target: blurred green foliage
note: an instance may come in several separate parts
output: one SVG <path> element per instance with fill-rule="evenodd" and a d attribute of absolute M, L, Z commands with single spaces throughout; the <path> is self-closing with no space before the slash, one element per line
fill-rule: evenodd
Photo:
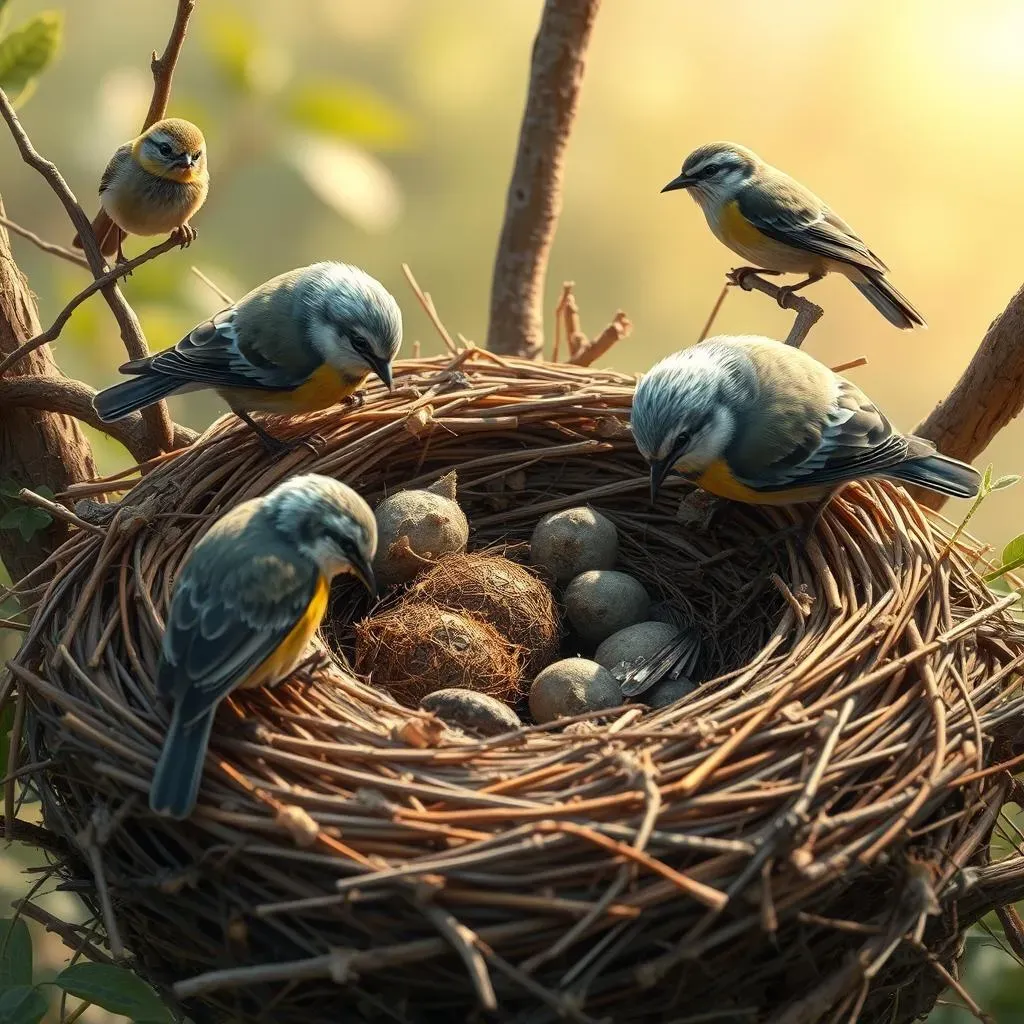
<path fill-rule="evenodd" d="M 60 44 L 64 17 L 58 12 L 48 11 L 38 14 L 16 29 L 3 34 L 8 0 L 0 0 L 0 82 L 0 86 L 8 95 L 15 107 L 24 102 L 32 95 L 38 77 L 50 64 L 55 57 Z"/>

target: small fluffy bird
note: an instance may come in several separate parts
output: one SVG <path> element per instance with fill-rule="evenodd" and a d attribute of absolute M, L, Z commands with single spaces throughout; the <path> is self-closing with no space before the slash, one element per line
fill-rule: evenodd
<path fill-rule="evenodd" d="M 126 234 L 147 236 L 177 232 L 184 248 L 197 237 L 190 220 L 205 202 L 209 186 L 206 146 L 203 134 L 194 123 L 178 118 L 168 118 L 156 122 L 140 136 L 117 149 L 102 175 L 99 188 L 101 210 L 91 225 L 105 257 L 116 256 L 119 262 L 126 260 L 121 247 Z M 74 247 L 82 248 L 81 238 L 75 235 Z"/>
<path fill-rule="evenodd" d="M 973 467 L 938 453 L 930 441 L 899 433 L 859 388 L 802 351 L 762 336 L 717 337 L 665 358 L 642 377 L 635 392 L 630 425 L 638 449 L 650 465 L 652 499 L 673 470 L 715 496 L 747 503 L 781 505 L 827 500 L 846 483 L 869 477 L 889 477 L 953 497 L 971 498 L 977 495 L 982 477 Z"/>
<path fill-rule="evenodd" d="M 925 325 L 923 317 L 885 277 L 888 267 L 865 244 L 854 231 L 811 191 L 743 146 L 727 142 L 716 142 L 699 147 L 685 159 L 680 173 L 660 191 L 687 190 L 701 208 L 713 233 L 722 243 L 755 266 L 740 271 L 761 270 L 770 274 L 795 273 L 807 275 L 805 280 L 780 290 L 779 300 L 835 271 L 847 277 L 889 322 L 902 330 Z"/>
<path fill-rule="evenodd" d="M 157 670 L 157 690 L 172 706 L 172 717 L 150 788 L 150 809 L 179 820 L 188 816 L 195 806 L 212 725 L 219 702 L 236 688 L 279 683 L 299 664 L 326 611 L 331 581 L 337 574 L 351 574 L 373 595 L 376 591 L 371 565 L 378 544 L 375 517 L 366 502 L 347 485 L 322 475 L 308 474 L 290 478 L 262 497 L 242 503 L 217 521 L 195 547 L 177 573 Z"/>
<path fill-rule="evenodd" d="M 174 394 L 213 388 L 258 435 L 270 452 L 277 453 L 295 446 L 276 439 L 250 417 L 252 410 L 289 416 L 324 409 L 354 394 L 372 371 L 391 389 L 393 363 L 402 342 L 402 316 L 397 302 L 381 283 L 357 267 L 335 262 L 322 262 L 281 274 L 254 289 L 232 306 L 199 325 L 172 348 L 122 365 L 119 372 L 135 377 L 99 392 L 92 401 L 102 421 L 112 422 Z"/>

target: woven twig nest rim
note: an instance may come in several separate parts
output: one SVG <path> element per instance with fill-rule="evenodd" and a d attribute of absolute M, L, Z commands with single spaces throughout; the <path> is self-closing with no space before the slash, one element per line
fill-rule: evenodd
<path fill-rule="evenodd" d="M 326 438 L 319 456 L 300 450 L 270 462 L 251 435 L 225 419 L 194 447 L 150 469 L 99 533 L 81 532 L 57 554 L 62 571 L 43 596 L 14 673 L 29 704 L 25 735 L 47 827 L 74 851 L 57 873 L 97 885 L 86 894 L 113 946 L 124 940 L 141 972 L 179 997 L 193 1019 L 451 1022 L 496 1005 L 497 1020 L 654 1022 L 713 1012 L 742 1021 L 909 1020 L 941 989 L 964 927 L 997 904 L 1024 895 L 1024 858 L 1016 853 L 990 865 L 986 844 L 1010 785 L 1002 768 L 1024 708 L 1014 684 L 1024 657 L 1024 637 L 975 572 L 978 551 L 888 483 L 852 486 L 832 505 L 806 548 L 791 525 L 801 513 L 726 506 L 706 533 L 682 525 L 675 514 L 685 487 L 675 483 L 649 508 L 645 471 L 625 428 L 634 379 L 594 369 L 507 360 L 469 349 L 456 357 L 403 362 L 395 394 L 373 391 L 364 408 L 277 426 Z M 181 825 L 151 816 L 144 799 L 166 720 L 151 679 L 175 569 L 214 517 L 299 470 L 335 474 L 375 501 L 388 490 L 427 484 L 455 465 L 474 550 L 527 537 L 540 514 L 587 502 L 613 520 L 621 533 L 620 564 L 699 624 L 715 678 L 682 701 L 656 713 L 628 705 L 566 727 L 545 725 L 476 742 L 394 702 L 350 675 L 336 658 L 273 689 L 228 699 L 218 716 L 197 813 Z"/>

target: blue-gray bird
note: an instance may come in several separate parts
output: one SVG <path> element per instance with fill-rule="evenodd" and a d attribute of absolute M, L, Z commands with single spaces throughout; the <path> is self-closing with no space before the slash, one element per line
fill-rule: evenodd
<path fill-rule="evenodd" d="M 192 550 L 176 577 L 157 672 L 157 691 L 173 705 L 172 717 L 151 785 L 149 806 L 155 812 L 175 818 L 188 817 L 196 802 L 207 748 L 217 706 L 235 688 L 275 684 L 287 676 L 301 660 L 326 611 L 331 579 L 339 573 L 350 573 L 372 593 L 376 593 L 372 564 L 377 544 L 376 519 L 366 502 L 347 485 L 323 475 L 309 474 L 289 478 L 262 497 L 246 501 L 220 518 Z"/>
<path fill-rule="evenodd" d="M 820 198 L 780 170 L 764 162 L 751 150 L 733 143 L 721 142 L 701 146 L 687 157 L 680 172 L 661 192 L 685 189 L 699 204 L 713 233 L 724 244 L 750 263 L 770 273 L 799 273 L 807 275 L 804 281 L 780 289 L 780 305 L 787 294 L 803 288 L 834 271 L 846 276 L 889 322 L 903 330 L 926 324 L 922 316 L 886 278 L 887 266 L 873 253 L 847 223 L 831 211 Z"/>
<path fill-rule="evenodd" d="M 381 283 L 357 267 L 335 262 L 323 262 L 284 273 L 255 288 L 232 306 L 196 327 L 174 347 L 121 366 L 119 371 L 135 378 L 100 391 L 92 401 L 101 421 L 112 422 L 173 394 L 213 388 L 262 439 L 269 450 L 276 452 L 292 447 L 271 436 L 248 415 L 252 410 L 285 415 L 322 410 L 353 394 L 372 371 L 391 389 L 392 365 L 402 341 L 402 316 L 397 302 Z"/>
<path fill-rule="evenodd" d="M 889 477 L 953 497 L 972 498 L 978 493 L 981 477 L 973 467 L 938 453 L 930 441 L 900 433 L 859 388 L 801 350 L 764 337 L 717 337 L 665 358 L 642 377 L 635 392 L 630 425 L 638 449 L 650 465 L 652 499 L 668 475 L 674 471 L 716 496 L 749 503 L 783 505 L 826 500 L 846 483 L 868 477 Z"/>

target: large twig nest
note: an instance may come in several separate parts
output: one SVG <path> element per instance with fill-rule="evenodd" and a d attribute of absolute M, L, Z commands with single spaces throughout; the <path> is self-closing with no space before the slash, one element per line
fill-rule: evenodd
<path fill-rule="evenodd" d="M 1017 683 L 1024 637 L 979 579 L 969 544 L 946 546 L 947 528 L 889 484 L 847 488 L 804 548 L 788 514 L 727 505 L 704 533 L 676 519 L 682 483 L 648 507 L 646 472 L 625 430 L 633 379 L 587 369 L 498 360 L 476 353 L 403 364 L 394 395 L 374 391 L 364 408 L 291 425 L 327 438 L 318 458 L 302 449 L 270 462 L 248 432 L 227 420 L 180 457 L 161 463 L 130 491 L 103 535 L 79 534 L 59 552 L 60 575 L 42 599 L 15 672 L 28 706 L 26 777 L 39 792 L 46 826 L 78 852 L 59 866 L 155 982 L 171 987 L 195 1020 L 454 1023 L 497 1003 L 497 1021 L 658 1022 L 702 1017 L 741 1021 L 909 1020 L 933 1001 L 966 927 L 998 903 L 1024 896 L 1024 855 L 989 855 L 988 841 L 1011 785 L 1005 770 L 1024 719 Z M 191 545 L 221 512 L 299 470 L 336 474 L 376 501 L 387 490 L 425 485 L 454 465 L 471 528 L 470 550 L 527 539 L 542 514 L 586 503 L 615 523 L 620 539 L 619 565 L 699 627 L 712 679 L 681 701 L 655 713 L 626 705 L 565 728 L 557 725 L 475 740 L 397 705 L 334 664 L 274 689 L 231 698 L 219 713 L 196 815 L 180 825 L 150 815 L 144 797 L 167 720 L 151 681 L 174 572 Z M 365 610 L 341 593 L 334 609 Z"/>

